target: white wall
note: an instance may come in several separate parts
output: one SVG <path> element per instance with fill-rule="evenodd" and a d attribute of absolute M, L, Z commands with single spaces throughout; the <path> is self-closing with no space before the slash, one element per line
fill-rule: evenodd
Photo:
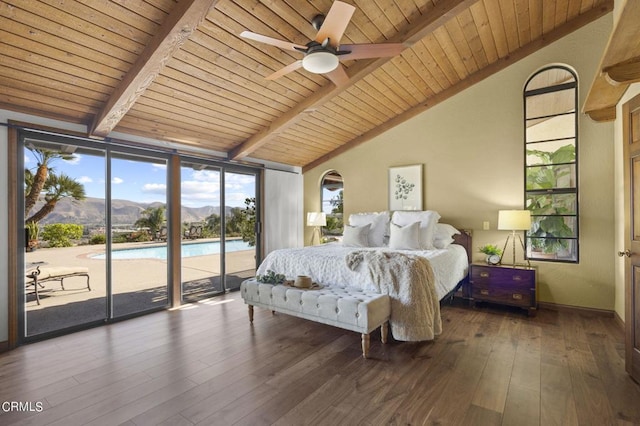
<path fill-rule="evenodd" d="M 302 246 L 303 240 L 302 230 L 303 226 L 303 210 L 302 191 L 303 181 L 302 174 L 267 170 L 264 179 L 265 196 L 263 200 L 264 216 L 264 251 L 263 256 L 276 249 Z"/>

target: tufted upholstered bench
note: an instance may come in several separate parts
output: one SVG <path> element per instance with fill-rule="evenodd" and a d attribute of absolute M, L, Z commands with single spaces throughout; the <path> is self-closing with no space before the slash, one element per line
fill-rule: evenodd
<path fill-rule="evenodd" d="M 327 287 L 319 289 L 299 289 L 288 286 L 259 283 L 254 279 L 249 279 L 241 283 L 241 294 L 249 310 L 249 321 L 253 322 L 253 306 L 263 307 L 270 310 L 318 322 L 361 333 L 363 357 L 367 358 L 370 344 L 370 333 L 380 326 L 382 343 L 386 343 L 390 310 L 390 300 L 388 295 L 363 291 L 351 288 Z"/>

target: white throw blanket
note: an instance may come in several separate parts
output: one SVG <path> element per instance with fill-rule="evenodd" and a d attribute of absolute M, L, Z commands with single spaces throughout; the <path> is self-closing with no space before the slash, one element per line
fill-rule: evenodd
<path fill-rule="evenodd" d="M 439 301 L 435 291 L 433 270 L 428 260 L 424 258 L 396 252 L 360 250 L 348 254 L 345 259 L 350 270 L 366 267 L 379 292 L 390 296 L 391 302 L 390 328 L 394 339 L 401 341 L 418 341 L 433 340 L 435 336 L 442 332 L 442 326 Z"/>

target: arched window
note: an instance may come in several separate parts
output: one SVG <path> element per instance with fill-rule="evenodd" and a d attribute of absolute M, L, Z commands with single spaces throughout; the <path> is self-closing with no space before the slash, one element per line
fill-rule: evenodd
<path fill-rule="evenodd" d="M 578 205 L 578 162 L 577 77 L 574 71 L 564 66 L 551 66 L 540 70 L 530 77 L 524 88 L 525 140 L 525 204 L 532 216 L 532 226 L 526 237 L 528 258 L 532 260 L 546 260 L 578 263 L 579 212 Z"/>
<path fill-rule="evenodd" d="M 326 215 L 326 226 L 323 230 L 324 235 L 329 238 L 341 236 L 343 232 L 343 178 L 337 171 L 333 170 L 326 173 L 323 177 L 321 183 L 321 200 L 322 210 Z"/>

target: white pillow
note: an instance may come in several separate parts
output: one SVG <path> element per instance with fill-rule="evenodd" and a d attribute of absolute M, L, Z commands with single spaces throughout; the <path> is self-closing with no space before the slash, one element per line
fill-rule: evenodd
<path fill-rule="evenodd" d="M 363 226 L 350 226 L 348 225 L 344 227 L 342 243 L 344 246 L 361 247 L 369 247 L 369 239 L 368 237 L 370 232 L 371 224 L 367 224 Z"/>
<path fill-rule="evenodd" d="M 451 225 L 442 223 L 436 223 L 435 228 L 434 239 L 446 239 L 451 238 L 455 235 L 460 234 L 460 231 Z"/>
<path fill-rule="evenodd" d="M 447 237 L 443 238 L 435 238 L 433 243 L 435 248 L 438 249 L 445 249 L 455 241 L 452 237 Z"/>
<path fill-rule="evenodd" d="M 390 231 L 389 248 L 401 250 L 419 250 L 421 247 L 419 238 L 420 234 L 420 222 L 415 222 L 415 223 L 402 227 L 393 223 L 390 226 Z"/>
<path fill-rule="evenodd" d="M 445 249 L 455 241 L 453 236 L 461 233 L 456 228 L 451 225 L 442 223 L 437 223 L 435 226 L 434 240 L 433 243 L 435 248 L 440 249 Z"/>
<path fill-rule="evenodd" d="M 369 244 L 373 247 L 382 247 L 384 244 L 384 238 L 388 231 L 389 216 L 389 212 L 385 211 L 378 213 L 363 213 L 351 214 L 349 217 L 349 224 L 352 226 L 362 226 L 368 224 L 372 225 L 369 233 Z"/>
<path fill-rule="evenodd" d="M 420 242 L 421 248 L 427 250 L 435 248 L 433 244 L 435 230 L 435 226 L 440 218 L 440 215 L 434 211 L 395 211 L 392 218 L 392 222 L 398 225 L 403 226 L 409 225 L 416 222 L 420 222 Z"/>

